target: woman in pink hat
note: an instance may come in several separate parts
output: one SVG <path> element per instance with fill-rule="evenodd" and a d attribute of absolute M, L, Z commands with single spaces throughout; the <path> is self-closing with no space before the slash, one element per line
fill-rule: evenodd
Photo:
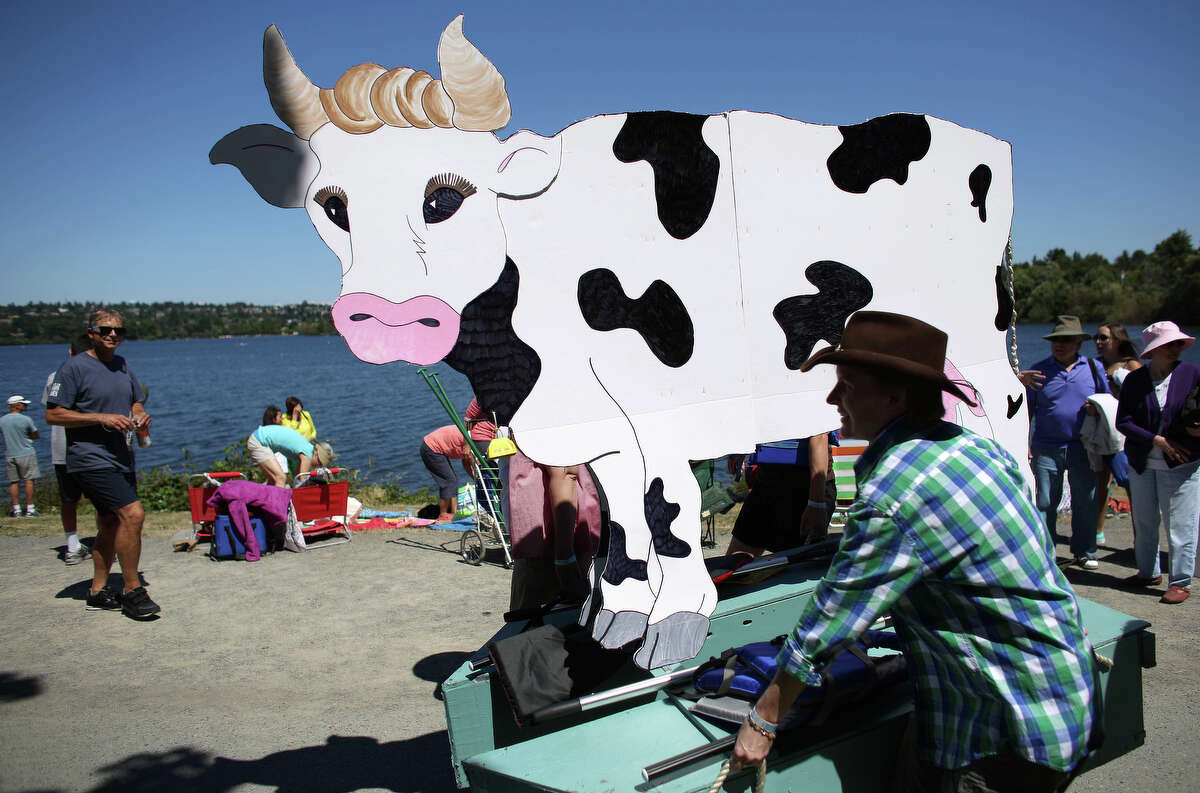
<path fill-rule="evenodd" d="M 1157 586 L 1162 579 L 1159 563 L 1159 529 L 1160 515 L 1168 533 L 1170 570 L 1168 584 L 1162 603 L 1181 604 L 1189 595 L 1195 565 L 1198 528 L 1200 524 L 1200 416 L 1183 409 L 1186 401 L 1200 386 L 1200 367 L 1180 360 L 1180 353 L 1196 341 L 1170 321 L 1153 323 L 1143 331 L 1143 359 L 1149 359 L 1148 365 L 1129 374 L 1125 379 L 1118 404 L 1117 427 L 1126 437 L 1125 449 L 1131 466 L 1130 489 L 1133 512 L 1137 573 L 1125 580 L 1131 586 Z"/>

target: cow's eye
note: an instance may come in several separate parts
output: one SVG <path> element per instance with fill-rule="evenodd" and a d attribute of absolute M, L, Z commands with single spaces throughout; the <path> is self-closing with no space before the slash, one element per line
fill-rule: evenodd
<path fill-rule="evenodd" d="M 335 186 L 327 186 L 317 191 L 313 198 L 314 202 L 322 207 L 327 217 L 336 225 L 347 232 L 351 231 L 348 212 L 348 197 L 342 188 Z"/>
<path fill-rule="evenodd" d="M 424 222 L 431 224 L 442 222 L 452 216 L 459 208 L 464 200 L 464 196 L 453 188 L 443 187 L 436 190 L 426 198 L 423 207 Z"/>
<path fill-rule="evenodd" d="M 427 184 L 422 208 L 425 222 L 431 224 L 442 222 L 455 214 L 465 200 L 476 192 L 476 188 L 468 181 L 462 177 L 451 173 L 443 173 L 432 177 Z"/>

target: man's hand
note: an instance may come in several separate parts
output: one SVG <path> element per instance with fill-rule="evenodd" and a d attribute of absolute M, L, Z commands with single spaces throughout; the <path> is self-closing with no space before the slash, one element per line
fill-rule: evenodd
<path fill-rule="evenodd" d="M 779 723 L 805 687 L 803 683 L 787 674 L 781 667 L 753 706 L 759 717 L 766 721 L 774 723 Z M 772 741 L 760 733 L 748 723 L 743 723 L 736 740 L 730 763 L 731 772 L 759 764 L 769 754 Z"/>
<path fill-rule="evenodd" d="M 134 420 L 130 417 L 119 414 L 96 414 L 99 424 L 107 429 L 117 432 L 126 432 L 133 431 L 136 427 Z"/>
<path fill-rule="evenodd" d="M 140 403 L 134 403 L 131 410 L 133 419 L 136 429 L 148 431 L 151 424 L 151 418 Z"/>
<path fill-rule="evenodd" d="M 743 722 L 738 734 L 730 762 L 730 771 L 737 771 L 747 767 L 754 767 L 760 764 L 768 755 L 772 747 L 772 741 L 753 729 L 747 722 Z"/>
<path fill-rule="evenodd" d="M 1018 378 L 1025 387 L 1040 390 L 1045 379 L 1045 374 L 1038 370 L 1024 370 L 1019 373 Z"/>

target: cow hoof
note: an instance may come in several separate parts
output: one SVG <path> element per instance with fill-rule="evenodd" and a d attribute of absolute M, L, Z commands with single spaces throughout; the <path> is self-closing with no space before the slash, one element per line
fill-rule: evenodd
<path fill-rule="evenodd" d="M 677 612 L 646 628 L 644 642 L 633 658 L 639 667 L 649 670 L 694 658 L 700 650 L 708 634 L 709 618 L 700 614 L 688 612 Z"/>
<path fill-rule="evenodd" d="M 602 609 L 597 615 L 592 634 L 594 639 L 607 649 L 619 648 L 632 641 L 642 638 L 645 633 L 648 619 L 647 615 L 639 612 L 631 611 L 623 611 L 615 613 Z"/>

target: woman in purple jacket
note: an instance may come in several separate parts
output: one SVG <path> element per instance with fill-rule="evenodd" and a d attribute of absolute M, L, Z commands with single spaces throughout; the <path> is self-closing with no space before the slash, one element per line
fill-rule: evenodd
<path fill-rule="evenodd" d="M 1141 357 L 1150 359 L 1148 365 L 1127 375 L 1118 404 L 1117 427 L 1126 437 L 1125 449 L 1131 466 L 1130 487 L 1135 535 L 1135 556 L 1139 572 L 1125 580 L 1132 586 L 1154 586 L 1162 583 L 1159 562 L 1159 528 L 1160 514 L 1168 532 L 1170 575 L 1163 603 L 1179 604 L 1188 598 L 1195 566 L 1197 537 L 1200 520 L 1200 420 L 1200 416 L 1183 410 L 1185 401 L 1200 387 L 1200 366 L 1178 360 L 1181 352 L 1195 342 L 1172 322 L 1166 321 L 1152 324 L 1143 331 L 1144 349 Z"/>

